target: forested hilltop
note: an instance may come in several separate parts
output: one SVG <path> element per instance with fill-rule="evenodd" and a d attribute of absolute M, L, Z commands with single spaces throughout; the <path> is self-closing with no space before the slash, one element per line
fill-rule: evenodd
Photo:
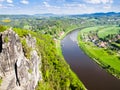
<path fill-rule="evenodd" d="M 118 14 L 114 13 L 110 14 L 109 12 L 110 15 L 103 14 L 85 15 L 78 15 L 56 16 L 50 16 L 44 17 L 40 15 L 0 15 L 0 31 L 3 32 L 6 30 L 12 29 L 20 37 L 20 41 L 22 45 L 24 56 L 28 59 L 32 58 L 31 57 L 30 52 L 35 49 L 33 49 L 28 46 L 25 39 L 29 36 L 30 36 L 36 39 L 36 44 L 35 48 L 38 54 L 41 59 L 42 63 L 40 71 L 42 72 L 42 80 L 38 82 L 38 87 L 37 85 L 36 90 L 83 90 L 87 89 L 85 87 L 78 78 L 71 70 L 69 66 L 65 61 L 62 55 L 60 48 L 60 39 L 69 32 L 77 28 L 81 28 L 97 26 L 99 27 L 101 26 L 105 27 L 107 26 L 108 27 L 112 25 L 115 27 L 119 27 L 120 25 L 120 16 L 118 12 Z M 97 28 L 99 29 L 90 29 L 89 33 L 85 34 L 82 35 L 84 36 L 79 38 L 81 38 L 85 41 L 87 42 L 81 44 L 84 45 L 91 45 L 91 42 L 89 43 L 88 41 L 94 41 L 91 39 L 95 34 L 97 38 L 101 40 L 98 44 L 107 41 L 112 47 L 109 47 L 111 50 L 105 49 L 110 55 L 115 53 L 111 52 L 112 48 L 113 49 L 117 51 L 119 46 L 119 40 L 114 42 L 115 43 L 109 43 L 110 42 L 106 39 L 111 37 L 111 42 L 113 38 L 118 36 L 119 38 L 118 34 L 114 35 L 107 35 L 109 34 L 102 36 L 100 33 L 98 37 L 98 32 L 102 28 Z M 113 65 L 106 64 L 104 65 L 107 65 L 102 67 L 107 69 L 111 67 Z M 1 86 L 3 81 L 2 77 L 1 76 L 0 81 Z M 7 43 L 9 41 L 9 37 L 4 40 Z M 32 74 L 32 72 L 31 68 L 27 71 Z M 109 30 L 114 30 L 114 28 L 113 28 Z M 118 60 L 120 57 L 118 56 L 117 57 Z M 95 32 L 92 31 L 96 30 L 95 31 Z M 96 33 L 96 31 L 97 32 L 97 36 Z"/>

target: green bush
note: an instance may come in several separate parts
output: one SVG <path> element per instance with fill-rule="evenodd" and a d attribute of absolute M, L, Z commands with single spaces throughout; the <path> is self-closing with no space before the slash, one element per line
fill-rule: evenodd
<path fill-rule="evenodd" d="M 0 78 L 0 87 L 2 83 L 2 81 L 3 81 L 1 77 Z"/>
<path fill-rule="evenodd" d="M 18 28 L 14 28 L 14 31 L 21 37 L 27 36 L 29 34 L 29 30 L 25 30 Z"/>
<path fill-rule="evenodd" d="M 7 28 L 4 26 L 0 25 L 0 32 L 2 32 L 6 30 Z"/>
<path fill-rule="evenodd" d="M 7 35 L 4 39 L 5 43 L 8 43 L 9 39 Z"/>
<path fill-rule="evenodd" d="M 28 71 L 31 75 L 32 73 L 32 69 L 29 69 Z"/>
<path fill-rule="evenodd" d="M 31 58 L 31 54 L 32 48 L 28 46 L 25 39 L 21 39 L 21 41 L 23 49 L 24 54 L 27 59 L 30 59 Z"/>

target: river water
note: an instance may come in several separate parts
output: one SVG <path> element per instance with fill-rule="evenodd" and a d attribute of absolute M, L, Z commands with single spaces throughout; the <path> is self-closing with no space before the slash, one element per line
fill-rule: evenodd
<path fill-rule="evenodd" d="M 66 36 L 61 42 L 62 50 L 63 55 L 68 64 L 69 64 L 71 68 L 76 74 L 83 83 L 88 90 L 120 90 L 120 80 L 109 74 L 97 64 L 86 55 L 84 53 L 79 47 L 77 43 L 77 35 L 79 31 L 80 30 L 76 30 L 74 31 L 73 31 Z"/>

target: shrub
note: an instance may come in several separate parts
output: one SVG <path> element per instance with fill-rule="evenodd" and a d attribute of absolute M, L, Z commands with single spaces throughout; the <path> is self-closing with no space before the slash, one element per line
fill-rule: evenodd
<path fill-rule="evenodd" d="M 28 71 L 31 75 L 32 73 L 32 69 L 29 69 Z"/>
<path fill-rule="evenodd" d="M 2 83 L 2 81 L 3 81 L 1 77 L 0 78 L 0 87 Z"/>
<path fill-rule="evenodd" d="M 23 45 L 23 50 L 24 54 L 27 59 L 30 59 L 31 55 L 31 52 L 32 48 L 28 46 L 25 39 L 21 39 L 22 47 Z"/>
<path fill-rule="evenodd" d="M 5 43 L 8 43 L 9 39 L 7 35 L 4 39 Z"/>
<path fill-rule="evenodd" d="M 4 26 L 0 25 L 0 32 L 2 32 L 6 30 L 7 28 Z"/>

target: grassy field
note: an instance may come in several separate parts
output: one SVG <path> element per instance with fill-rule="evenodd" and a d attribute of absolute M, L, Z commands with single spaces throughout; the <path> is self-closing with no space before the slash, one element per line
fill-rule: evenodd
<path fill-rule="evenodd" d="M 103 29 L 101 29 L 98 33 L 99 38 L 104 38 L 110 34 L 117 34 L 119 32 L 120 28 L 120 27 L 114 26 L 110 26 L 108 27 L 107 27 Z"/>
<path fill-rule="evenodd" d="M 103 29 L 105 26 L 98 26 L 94 27 L 91 27 L 85 28 L 81 30 L 81 33 L 87 33 L 91 31 L 95 31 Z"/>
<path fill-rule="evenodd" d="M 100 48 L 96 46 L 91 42 L 84 42 L 81 37 L 82 33 L 87 33 L 92 30 L 95 30 L 93 31 L 98 30 L 99 36 L 102 37 L 104 37 L 109 34 L 115 34 L 119 31 L 118 30 L 120 27 L 114 27 L 116 26 L 111 27 L 113 26 L 109 27 L 102 26 L 100 27 L 92 27 L 81 30 L 78 37 L 80 47 L 84 50 L 84 53 L 85 51 L 87 55 L 88 55 L 105 69 L 112 74 L 117 77 L 120 78 L 120 60 L 119 56 L 120 56 L 119 54 L 113 51 L 108 49 Z M 101 29 L 99 28 L 103 28 Z M 99 30 L 97 29 L 99 29 L 101 30 Z"/>
<path fill-rule="evenodd" d="M 110 34 L 117 34 L 119 32 L 120 28 L 120 27 L 116 26 L 94 26 L 96 27 L 91 27 L 85 28 L 80 31 L 82 33 L 87 34 L 91 31 L 97 31 L 98 37 L 100 38 L 104 38 Z"/>

